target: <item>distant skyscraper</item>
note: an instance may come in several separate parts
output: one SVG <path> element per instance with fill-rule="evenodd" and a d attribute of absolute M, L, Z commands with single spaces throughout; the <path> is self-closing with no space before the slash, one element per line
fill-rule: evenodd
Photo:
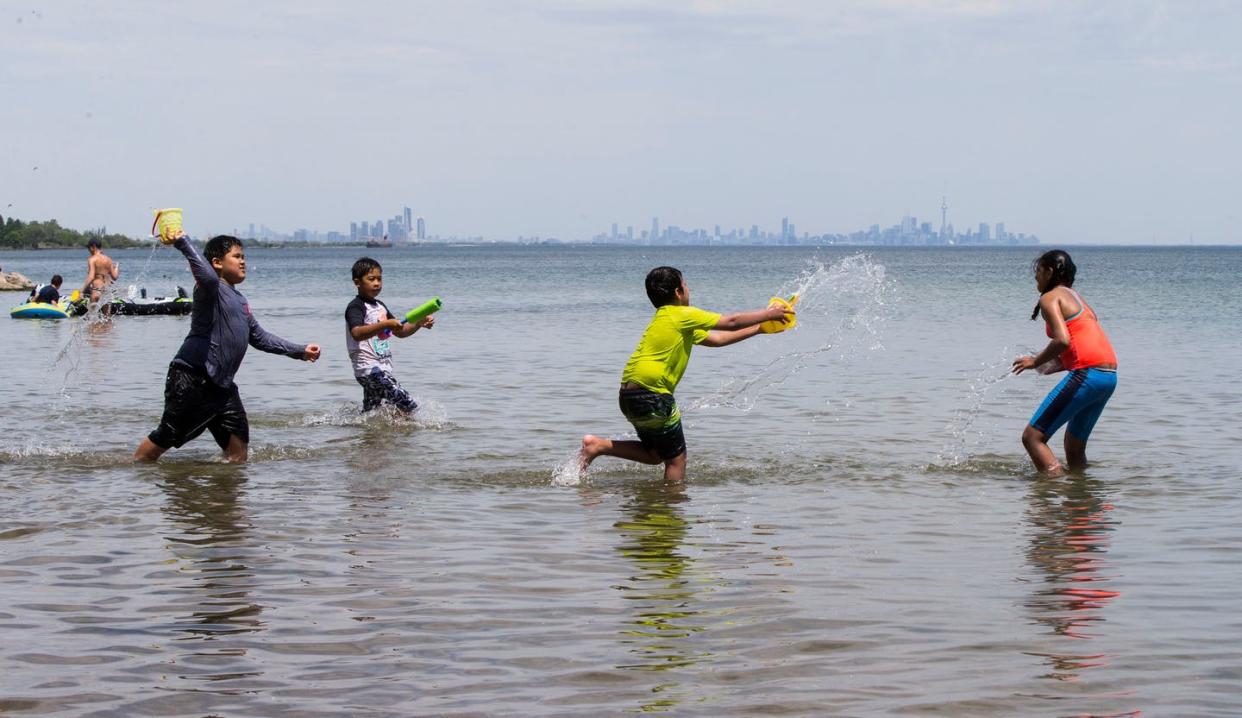
<path fill-rule="evenodd" d="M 613 222 L 611 226 L 611 240 L 615 242 L 618 237 L 618 223 Z"/>
<path fill-rule="evenodd" d="M 424 218 L 420 216 L 416 221 L 416 233 L 417 239 L 422 240 L 426 239 L 425 224 Z"/>
<path fill-rule="evenodd" d="M 371 236 L 377 238 L 384 236 L 384 227 L 383 220 L 378 220 L 372 225 L 372 229 Z"/>
<path fill-rule="evenodd" d="M 942 212 L 942 222 L 940 228 L 940 234 L 942 238 L 946 236 L 947 230 L 947 197 L 942 196 L 942 204 L 941 208 Z"/>
<path fill-rule="evenodd" d="M 1004 223 L 996 223 L 996 239 L 999 243 L 1005 241 L 1006 237 L 1005 227 Z"/>
<path fill-rule="evenodd" d="M 354 242 L 358 241 L 359 237 L 358 232 L 358 226 L 357 222 L 350 222 L 350 241 Z"/>
<path fill-rule="evenodd" d="M 990 227 L 988 223 L 981 222 L 979 225 L 979 230 L 980 240 L 984 242 L 990 241 L 991 237 Z"/>
<path fill-rule="evenodd" d="M 788 217 L 782 217 L 782 224 L 781 239 L 784 240 L 789 237 L 789 222 Z"/>
<path fill-rule="evenodd" d="M 632 225 L 627 225 L 626 232 L 626 236 L 627 242 L 633 242 L 634 238 L 634 229 Z"/>
<path fill-rule="evenodd" d="M 404 230 L 405 228 L 407 234 L 413 230 L 412 217 L 412 211 L 410 207 L 406 206 L 403 210 Z"/>

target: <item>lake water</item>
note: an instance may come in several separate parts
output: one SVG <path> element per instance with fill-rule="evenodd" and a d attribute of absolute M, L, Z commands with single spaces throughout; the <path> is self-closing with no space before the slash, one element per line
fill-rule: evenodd
<path fill-rule="evenodd" d="M 1038 249 L 620 248 L 563 246 L 371 249 L 384 266 L 386 303 L 403 311 L 438 293 L 445 301 L 434 329 L 394 343 L 396 374 L 424 407 L 416 421 L 359 413 L 361 394 L 345 356 L 343 310 L 354 293 L 348 269 L 360 250 L 249 250 L 250 275 L 241 288 L 264 327 L 291 340 L 321 342 L 325 357 L 314 365 L 251 350 L 237 378 L 253 427 L 250 464 L 223 465 L 209 436 L 167 454 L 158 466 L 132 466 L 127 457 L 160 417 L 164 371 L 188 329 L 188 318 L 0 322 L 0 636 L 0 714 L 119 716 L 693 715 L 1228 716 L 1242 715 L 1242 500 L 1242 400 L 1233 359 L 1242 354 L 1242 250 L 1214 248 L 1074 248 L 1079 289 L 1096 310 L 1120 357 L 1119 387 L 1088 445 L 1093 466 L 1081 477 L 1048 480 L 1034 475 L 1018 437 L 1056 377 L 1006 375 L 1012 357 L 1044 346 L 1043 324 L 1027 320 L 1037 297 L 1030 268 Z M 686 485 L 666 486 L 658 469 L 602 457 L 584 477 L 569 467 L 584 432 L 624 436 L 629 428 L 615 405 L 620 370 L 653 312 L 641 288 L 646 270 L 663 263 L 683 269 L 695 305 L 723 312 L 761 307 L 774 294 L 802 291 L 798 329 L 719 349 L 697 348 L 679 390 L 690 451 Z M 117 251 L 123 280 L 162 294 L 193 283 L 179 253 L 165 248 Z M 5 252 L 3 265 L 40 281 L 59 271 L 70 289 L 83 279 L 84 251 Z"/>

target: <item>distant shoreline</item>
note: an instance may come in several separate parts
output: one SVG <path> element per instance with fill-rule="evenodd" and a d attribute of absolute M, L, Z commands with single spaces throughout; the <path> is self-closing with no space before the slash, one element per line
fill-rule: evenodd
<path fill-rule="evenodd" d="M 1129 244 L 1071 243 L 1028 245 L 903 245 L 881 244 L 809 244 L 787 245 L 747 244 L 693 244 L 671 245 L 603 244 L 587 242 L 563 242 L 557 243 L 504 241 L 482 242 L 426 242 L 417 244 L 371 247 L 361 243 L 270 243 L 242 238 L 246 246 L 252 248 L 282 250 L 356 249 L 385 253 L 444 248 L 507 247 L 594 249 L 691 249 L 714 250 L 751 249 L 759 248 L 771 250 L 836 249 L 860 249 L 943 250 L 964 251 L 987 250 L 1046 250 L 1055 247 L 1109 249 L 1242 249 L 1242 244 Z M 71 245 L 0 247 L 0 255 L 21 251 L 39 252 L 61 250 L 75 251 L 84 248 Z M 133 240 L 123 245 L 104 246 L 104 250 L 155 248 L 158 243 L 154 241 Z M 200 246 L 204 240 L 194 239 Z"/>

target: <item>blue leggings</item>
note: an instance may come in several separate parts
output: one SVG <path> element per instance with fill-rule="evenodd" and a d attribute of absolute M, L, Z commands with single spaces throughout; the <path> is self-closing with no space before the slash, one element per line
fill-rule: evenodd
<path fill-rule="evenodd" d="M 376 367 L 372 367 L 368 374 L 355 378 L 364 389 L 363 408 L 364 412 L 370 411 L 378 407 L 385 400 L 405 413 L 412 413 L 418 408 L 418 404 L 402 387 L 393 374 Z"/>
<path fill-rule="evenodd" d="M 1086 441 L 1116 386 L 1117 376 L 1115 371 L 1092 368 L 1070 371 L 1046 397 L 1031 419 L 1029 424 L 1047 436 L 1054 434 L 1061 426 L 1066 425 L 1067 433 L 1082 441 Z"/>

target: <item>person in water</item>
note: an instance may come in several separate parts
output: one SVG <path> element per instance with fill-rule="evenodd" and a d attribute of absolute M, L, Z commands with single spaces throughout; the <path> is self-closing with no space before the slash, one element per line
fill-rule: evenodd
<path fill-rule="evenodd" d="M 358 293 L 345 309 L 346 344 L 356 381 L 363 387 L 363 412 L 371 411 L 386 401 L 405 414 L 412 414 L 419 406 L 398 382 L 393 372 L 389 337 L 406 338 L 422 328 L 431 328 L 435 322 L 434 317 L 428 316 L 415 323 L 407 323 L 393 316 L 388 308 L 378 297 L 382 289 L 382 267 L 377 261 L 363 256 L 352 265 L 351 274 Z"/>
<path fill-rule="evenodd" d="M 82 296 L 87 298 L 91 303 L 97 303 L 101 297 L 103 292 L 119 275 L 119 264 L 103 253 L 99 239 L 91 238 L 86 244 L 89 254 L 86 279 L 81 290 Z"/>
<path fill-rule="evenodd" d="M 794 312 L 790 307 L 772 306 L 765 309 L 723 315 L 691 306 L 689 290 L 680 271 L 664 265 L 651 270 L 645 280 L 646 292 L 656 311 L 622 373 L 618 400 L 621 411 L 635 428 L 639 440 L 613 440 L 592 435 L 583 436 L 578 466 L 584 471 L 597 456 L 607 455 L 648 464 L 664 463 L 664 478 L 669 481 L 683 481 L 686 468 L 686 445 L 674 391 L 686 369 L 693 345 L 723 347 L 763 333 L 761 325 L 768 321 L 786 322 Z"/>
<path fill-rule="evenodd" d="M 246 279 L 246 266 L 242 242 L 235 237 L 223 235 L 209 239 L 202 255 L 183 232 L 177 232 L 171 241 L 187 259 L 197 283 L 194 291 L 190 330 L 168 369 L 165 386 L 165 406 L 159 426 L 142 440 L 134 455 L 135 461 L 156 461 L 168 448 L 180 447 L 208 429 L 224 453 L 226 460 L 239 463 L 247 460 L 249 437 L 248 419 L 234 379 L 249 345 L 261 350 L 313 362 L 321 356 L 318 344 L 299 345 L 287 341 L 264 330 L 251 314 L 247 299 L 234 287 Z"/>
<path fill-rule="evenodd" d="M 1046 324 L 1046 333 L 1050 340 L 1047 346 L 1036 355 L 1018 357 L 1013 363 L 1012 373 L 1019 374 L 1031 368 L 1045 374 L 1066 371 L 1070 372 L 1047 396 L 1024 429 L 1021 440 L 1038 470 L 1050 474 L 1062 474 L 1063 468 L 1046 442 L 1062 425 L 1066 426 L 1063 445 L 1069 470 L 1081 470 L 1087 466 L 1086 445 L 1092 429 L 1116 387 L 1116 355 L 1093 310 L 1073 288 L 1076 268 L 1068 253 L 1051 249 L 1034 262 L 1035 281 L 1041 296 L 1031 316 L 1032 321 L 1042 314 Z"/>
<path fill-rule="evenodd" d="M 60 301 L 59 289 L 64 281 L 61 275 L 56 274 L 52 276 L 49 284 L 36 287 L 31 296 L 30 301 L 35 303 L 56 304 Z"/>

